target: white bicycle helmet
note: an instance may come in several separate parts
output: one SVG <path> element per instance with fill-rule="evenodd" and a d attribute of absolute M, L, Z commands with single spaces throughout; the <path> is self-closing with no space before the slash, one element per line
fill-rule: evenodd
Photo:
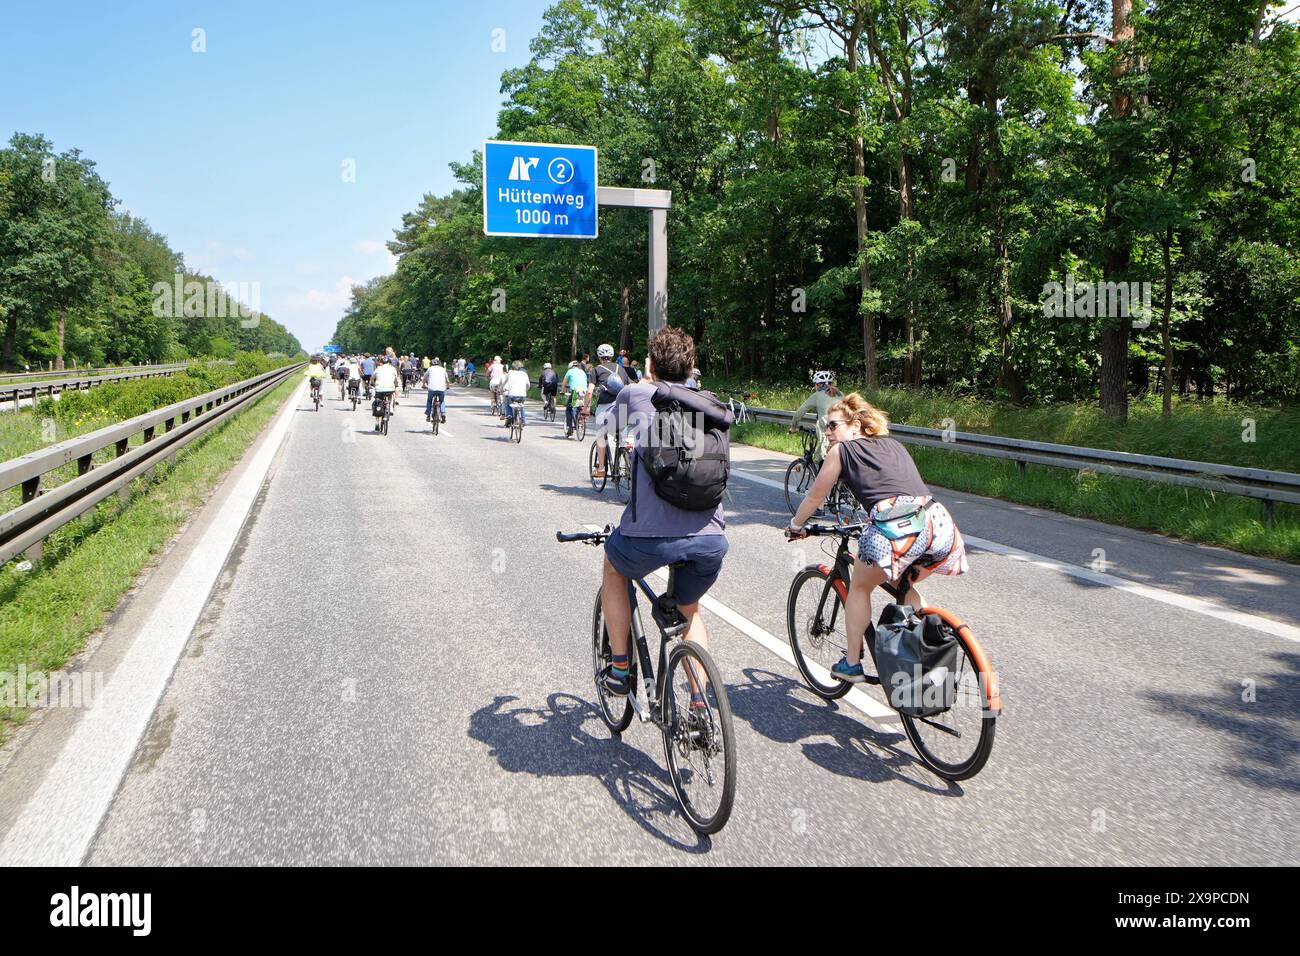
<path fill-rule="evenodd" d="M 597 354 L 600 359 L 610 359 L 614 357 L 615 351 L 612 345 L 608 344 L 603 344 L 598 347 Z"/>
<path fill-rule="evenodd" d="M 551 369 L 552 367 L 551 363 L 547 362 L 548 363 L 544 363 L 543 369 Z"/>
<path fill-rule="evenodd" d="M 828 385 L 832 383 L 834 377 L 832 372 L 827 370 L 822 370 L 814 373 L 812 379 L 813 385 Z"/>

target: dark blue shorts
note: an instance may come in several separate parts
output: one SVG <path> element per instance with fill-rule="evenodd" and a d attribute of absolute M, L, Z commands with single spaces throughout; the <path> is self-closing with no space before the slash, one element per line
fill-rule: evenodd
<path fill-rule="evenodd" d="M 695 604 L 717 580 L 728 546 L 725 535 L 706 535 L 670 538 L 625 536 L 616 530 L 605 542 L 605 553 L 612 566 L 621 574 L 631 579 L 646 577 L 655 570 L 676 562 L 685 561 L 686 565 L 676 570 L 675 587 L 678 604 Z"/>

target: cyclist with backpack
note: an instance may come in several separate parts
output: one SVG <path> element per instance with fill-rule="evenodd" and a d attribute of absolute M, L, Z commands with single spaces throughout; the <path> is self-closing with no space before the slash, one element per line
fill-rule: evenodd
<path fill-rule="evenodd" d="M 607 450 L 607 424 L 617 396 L 627 384 L 626 374 L 621 366 L 614 363 L 615 352 L 611 344 L 601 344 L 596 352 L 601 363 L 595 367 L 589 382 L 589 389 L 596 393 L 596 406 L 594 418 L 597 442 L 597 461 L 591 477 L 596 478 L 605 477 Z"/>
<path fill-rule="evenodd" d="M 848 645 L 845 657 L 831 668 L 832 674 L 846 682 L 864 682 L 861 660 L 866 628 L 872 617 L 871 592 L 886 581 L 896 585 L 910 566 L 916 565 L 915 584 L 932 574 L 959 575 L 968 571 L 964 542 L 949 511 L 931 495 L 905 446 L 888 436 L 888 416 L 854 392 L 830 406 L 826 431 L 830 447 L 816 480 L 785 531 L 788 541 L 807 537 L 803 526 L 824 503 L 836 482 L 841 479 L 869 514 L 854 563 L 845 609 Z M 914 586 L 903 601 L 917 608 L 920 601 Z"/>
<path fill-rule="evenodd" d="M 577 416 L 582 413 L 584 403 L 588 393 L 588 379 L 579 362 L 575 360 L 570 362 L 563 383 L 568 400 L 566 404 L 566 438 L 572 436 L 577 423 Z"/>
<path fill-rule="evenodd" d="M 629 579 L 645 577 L 656 569 L 680 562 L 675 578 L 677 606 L 688 622 L 685 638 L 708 648 L 708 635 L 699 610 L 699 601 L 718 578 L 728 548 L 722 505 L 729 466 L 730 411 L 711 394 L 691 391 L 685 384 L 695 360 L 695 343 L 690 335 L 669 325 L 652 336 L 644 381 L 621 388 L 610 412 L 611 426 L 631 427 L 635 438 L 632 496 L 615 531 L 605 543 L 602 601 L 613 661 L 597 677 L 608 694 L 623 696 L 629 694 L 629 641 L 631 612 L 628 591 Z M 692 690 L 691 709 L 705 707 L 704 688 Z M 683 437 L 688 427 L 695 435 L 688 443 Z M 692 455 L 683 454 L 688 444 Z"/>

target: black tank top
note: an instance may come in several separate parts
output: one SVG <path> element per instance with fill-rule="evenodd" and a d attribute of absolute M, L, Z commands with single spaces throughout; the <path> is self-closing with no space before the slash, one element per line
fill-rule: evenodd
<path fill-rule="evenodd" d="M 866 437 L 840 443 L 841 479 L 863 506 L 868 510 L 881 500 L 898 495 L 913 496 L 929 496 L 930 492 L 924 483 L 911 457 L 902 444 L 889 436 Z"/>

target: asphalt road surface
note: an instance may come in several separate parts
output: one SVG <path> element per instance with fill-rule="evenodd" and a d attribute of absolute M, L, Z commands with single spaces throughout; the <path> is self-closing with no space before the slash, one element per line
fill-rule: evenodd
<path fill-rule="evenodd" d="M 596 713 L 588 641 L 601 555 L 593 548 L 555 543 L 554 532 L 617 521 L 622 507 L 586 481 L 587 450 L 533 410 L 521 445 L 511 444 L 479 391 L 453 391 L 442 434 L 431 436 L 419 391 L 397 408 L 388 437 L 374 435 L 369 412 L 335 401 L 332 386 L 319 414 L 300 390 L 286 439 L 264 489 L 85 857 L 90 864 L 613 864 L 703 862 L 722 864 L 1300 864 L 1300 575 L 1297 568 L 938 489 L 972 543 L 970 575 L 927 582 L 926 597 L 970 621 L 999 673 L 1005 707 L 988 767 L 961 785 L 938 779 L 916 760 L 897 722 L 812 696 L 793 667 L 754 636 L 785 640 L 785 597 L 795 568 L 821 558 L 820 541 L 786 544 L 779 530 L 789 517 L 777 482 L 788 458 L 737 445 L 728 518 L 729 554 L 712 596 L 748 623 L 739 628 L 707 612 L 712 646 L 734 710 L 740 769 L 733 817 L 717 837 L 698 838 L 677 810 L 657 729 L 637 723 L 614 742 Z M 1205 612 L 1198 599 L 1255 617 L 1239 621 Z M 1068 573 L 1095 563 L 1104 549 L 1107 575 Z"/>

